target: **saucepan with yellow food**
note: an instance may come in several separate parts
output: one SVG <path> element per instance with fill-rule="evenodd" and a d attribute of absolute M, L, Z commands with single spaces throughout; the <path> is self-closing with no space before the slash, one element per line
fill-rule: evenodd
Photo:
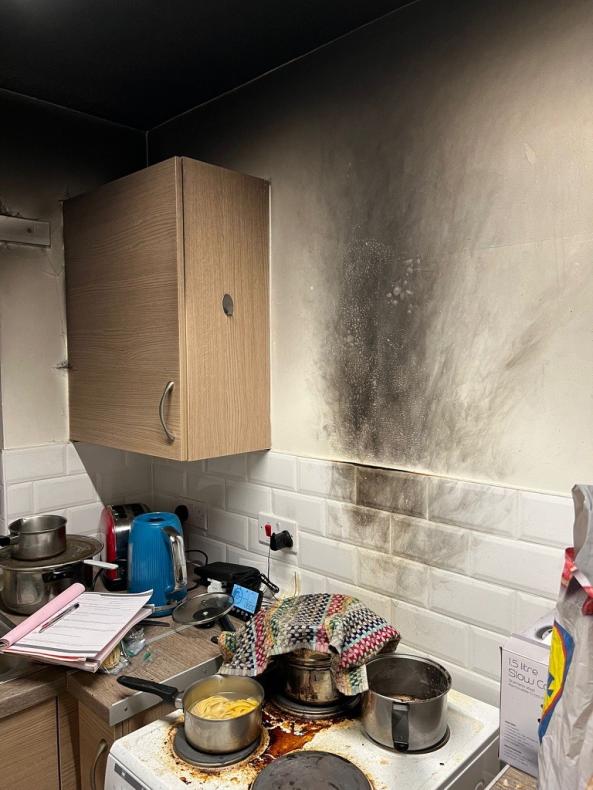
<path fill-rule="evenodd" d="M 226 676 L 215 674 L 193 683 L 183 693 L 174 687 L 139 678 L 124 676 L 118 678 L 118 682 L 127 688 L 156 695 L 165 701 L 183 710 L 185 735 L 189 744 L 200 751 L 212 754 L 225 754 L 240 750 L 252 743 L 260 736 L 264 690 L 258 682 L 248 677 Z"/>

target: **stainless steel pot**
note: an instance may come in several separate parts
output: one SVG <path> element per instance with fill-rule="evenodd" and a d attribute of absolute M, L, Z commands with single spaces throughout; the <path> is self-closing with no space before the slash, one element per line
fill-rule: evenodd
<path fill-rule="evenodd" d="M 185 735 L 189 744 L 200 751 L 212 754 L 227 754 L 244 748 L 255 741 L 261 733 L 264 690 L 258 682 L 250 678 L 231 676 L 213 675 L 191 684 L 184 692 L 180 692 L 174 687 L 156 683 L 140 678 L 124 676 L 118 678 L 119 683 L 128 688 L 157 695 L 165 701 L 183 710 Z M 193 713 L 192 708 L 199 701 L 211 696 L 220 694 L 237 696 L 237 698 L 253 697 L 257 699 L 259 704 L 254 710 L 235 718 L 223 720 L 205 719 Z"/>
<path fill-rule="evenodd" d="M 376 657 L 367 664 L 369 691 L 364 693 L 362 705 L 362 724 L 365 731 L 372 739 L 385 746 L 401 751 L 417 751 L 430 748 L 438 743 L 445 737 L 447 729 L 447 695 L 451 685 L 451 677 L 445 668 L 430 659 L 412 655 L 394 654 Z"/>
<path fill-rule="evenodd" d="M 50 558 L 60 554 L 66 550 L 66 519 L 57 515 L 43 515 L 19 519 L 9 525 L 9 536 L 0 536 L 0 546 L 12 546 L 11 555 L 14 559 L 29 561 L 35 561 Z"/>
<path fill-rule="evenodd" d="M 66 551 L 49 561 L 22 561 L 14 558 L 12 547 L 0 550 L 0 608 L 17 614 L 30 615 L 77 580 L 89 587 L 92 581 L 93 567 L 85 563 L 92 562 L 90 558 L 99 553 L 102 548 L 101 542 L 91 537 L 75 536 L 68 536 Z"/>
<path fill-rule="evenodd" d="M 337 702 L 342 696 L 336 687 L 330 667 L 331 657 L 327 654 L 304 649 L 292 652 L 283 657 L 284 681 L 284 693 L 289 697 L 301 703 L 312 705 L 327 705 Z"/>

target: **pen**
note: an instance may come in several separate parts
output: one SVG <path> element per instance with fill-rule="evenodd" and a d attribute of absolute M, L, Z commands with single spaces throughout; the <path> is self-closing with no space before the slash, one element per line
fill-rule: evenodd
<path fill-rule="evenodd" d="M 48 621 L 42 625 L 40 629 L 40 633 L 61 619 L 66 615 L 78 608 L 80 604 L 76 603 L 71 606 Z"/>

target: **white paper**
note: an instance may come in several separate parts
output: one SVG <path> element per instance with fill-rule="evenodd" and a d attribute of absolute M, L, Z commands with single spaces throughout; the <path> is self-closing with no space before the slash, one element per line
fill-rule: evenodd
<path fill-rule="evenodd" d="M 91 592 L 82 593 L 76 600 L 80 606 L 41 632 L 40 626 L 12 646 L 15 652 L 26 652 L 32 655 L 44 655 L 76 659 L 93 658 L 100 654 L 107 645 L 135 619 L 140 609 L 146 605 L 152 595 L 152 591 L 138 594 Z"/>

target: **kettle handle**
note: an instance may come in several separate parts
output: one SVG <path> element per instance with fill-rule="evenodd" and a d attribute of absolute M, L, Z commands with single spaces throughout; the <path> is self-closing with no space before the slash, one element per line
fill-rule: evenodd
<path fill-rule="evenodd" d="M 163 529 L 170 549 L 173 569 L 174 587 L 168 592 L 177 592 L 186 589 L 187 585 L 187 566 L 186 568 L 184 545 L 182 536 L 172 527 L 168 526 Z"/>

